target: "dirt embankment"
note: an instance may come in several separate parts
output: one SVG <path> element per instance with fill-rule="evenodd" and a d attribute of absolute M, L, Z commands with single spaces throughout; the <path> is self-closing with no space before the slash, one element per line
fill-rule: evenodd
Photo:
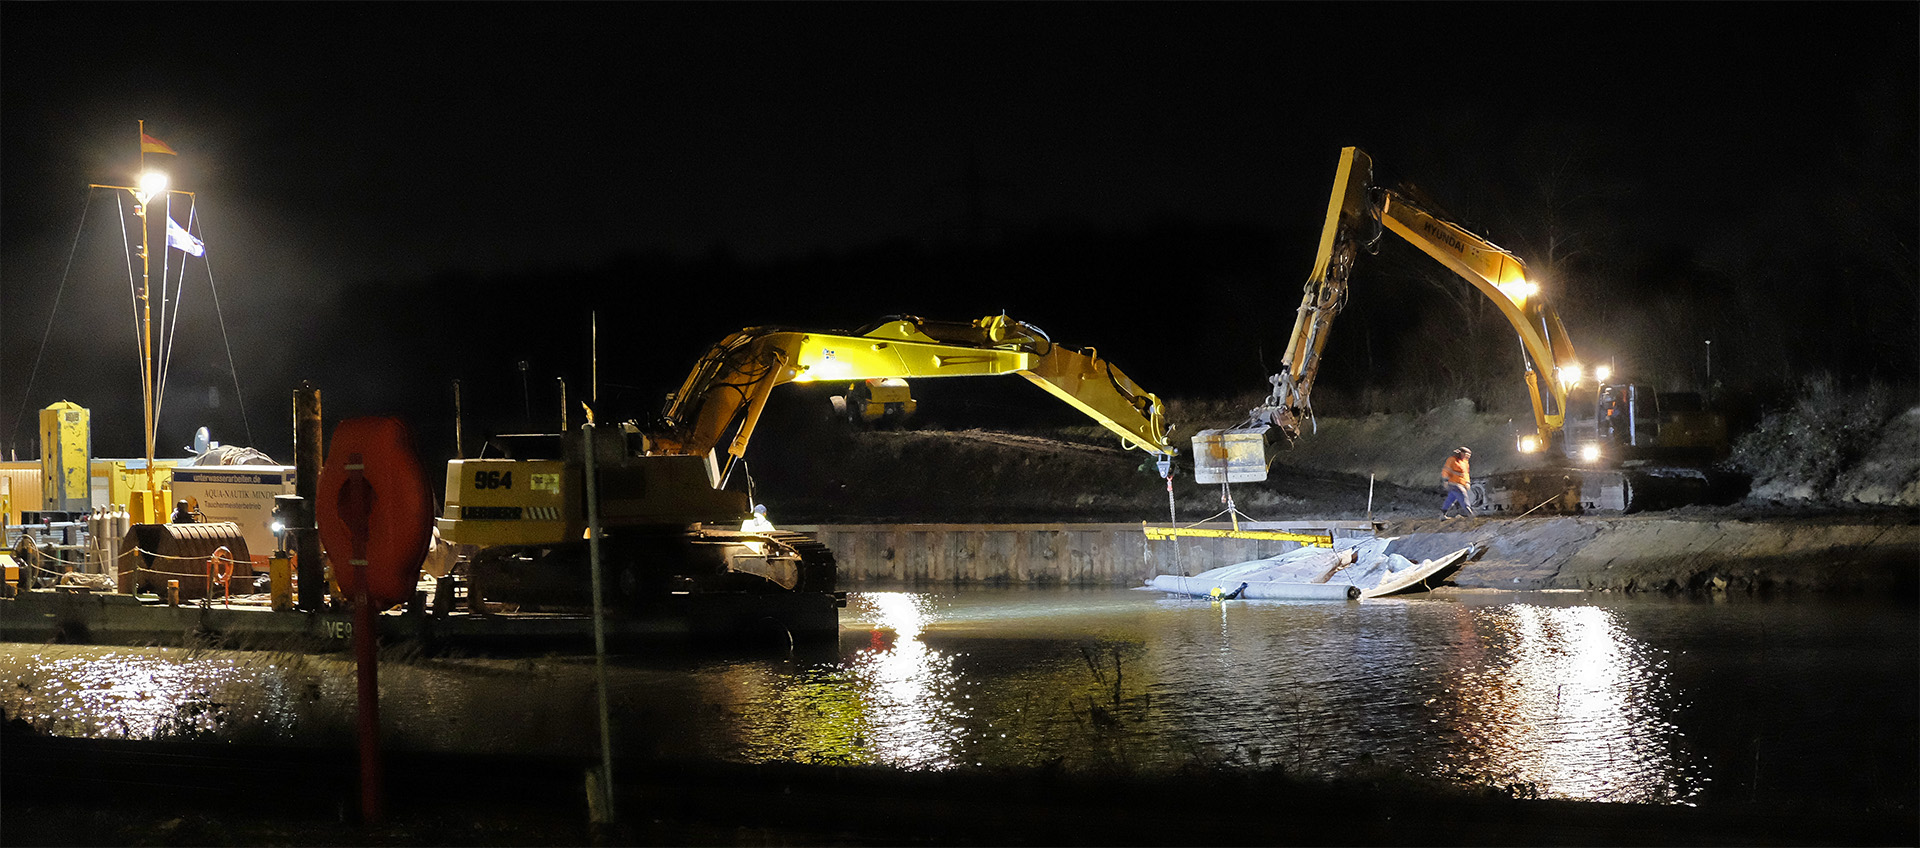
<path fill-rule="evenodd" d="M 811 433 L 802 446 L 756 456 L 751 463 L 758 497 L 768 503 L 776 521 L 811 524 L 862 523 L 991 523 L 1168 521 L 1170 496 L 1150 454 L 1118 447 L 1118 439 L 1090 427 L 1051 431 L 1014 432 L 974 429 Z M 1370 503 L 1376 516 L 1436 513 L 1440 495 L 1377 481 L 1370 487 L 1367 477 L 1306 467 L 1276 467 L 1268 483 L 1234 485 L 1230 492 L 1239 511 L 1263 520 L 1367 517 Z M 1220 486 L 1194 483 L 1187 458 L 1175 460 L 1172 515 L 1182 523 L 1203 520 L 1226 509 Z"/>
<path fill-rule="evenodd" d="M 1481 413 L 1462 400 L 1421 414 L 1320 420 L 1318 429 L 1278 456 L 1267 482 L 1232 486 L 1235 506 L 1257 520 L 1374 518 L 1417 559 L 1471 544 L 1487 545 L 1487 552 L 1454 579 L 1458 585 L 1508 589 L 1599 589 L 1623 591 L 1911 591 L 1920 565 L 1920 407 L 1893 417 L 1818 501 L 1793 496 L 1807 490 L 1788 479 L 1757 478 L 1753 495 L 1738 504 L 1628 515 L 1439 521 L 1438 468 L 1451 446 L 1472 445 L 1476 473 L 1519 467 L 1512 419 Z M 822 427 L 784 449 L 755 456 L 756 496 L 773 505 L 775 521 L 800 524 L 909 523 L 1162 522 L 1169 518 L 1168 490 L 1148 454 L 1120 449 L 1115 438 L 1092 426 L 1016 433 L 990 430 L 914 430 L 857 432 Z M 1189 460 L 1175 462 L 1172 515 L 1180 524 L 1203 520 L 1225 510 L 1220 486 L 1194 483 Z M 1184 427 L 1174 435 L 1182 443 L 1198 428 Z"/>
<path fill-rule="evenodd" d="M 1486 552 L 1456 574 L 1451 582 L 1464 587 L 1519 590 L 1560 589 L 1758 593 L 1804 591 L 1893 593 L 1912 596 L 1920 586 L 1920 525 L 1903 513 L 1886 511 L 1807 516 L 1744 517 L 1731 509 L 1686 514 L 1528 519 L 1423 520 L 1388 522 L 1382 532 L 1402 538 L 1389 549 L 1416 560 L 1471 545 L 1485 546 Z"/>

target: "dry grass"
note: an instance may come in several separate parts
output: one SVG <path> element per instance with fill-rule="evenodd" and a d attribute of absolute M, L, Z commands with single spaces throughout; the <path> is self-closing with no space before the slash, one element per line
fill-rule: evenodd
<path fill-rule="evenodd" d="M 1729 464 L 1755 477 L 1755 490 L 1778 499 L 1825 501 L 1839 496 L 1835 484 L 1843 474 L 1867 461 L 1897 409 L 1891 388 L 1877 381 L 1849 387 L 1827 373 L 1804 378 L 1788 405 L 1766 413 L 1754 429 L 1736 438 Z"/>

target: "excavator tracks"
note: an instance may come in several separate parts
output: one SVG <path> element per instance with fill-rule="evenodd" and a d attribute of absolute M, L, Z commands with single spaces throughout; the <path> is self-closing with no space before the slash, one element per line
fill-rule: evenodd
<path fill-rule="evenodd" d="M 805 534 L 785 531 L 748 531 L 701 528 L 688 533 L 645 533 L 609 537 L 604 554 L 611 599 L 618 606 L 640 606 L 674 593 L 824 594 L 836 596 L 837 562 L 829 547 Z M 482 550 L 468 562 L 466 572 L 478 590 L 468 596 L 527 610 L 559 612 L 584 610 L 592 601 L 586 543 L 556 546 L 501 546 Z"/>

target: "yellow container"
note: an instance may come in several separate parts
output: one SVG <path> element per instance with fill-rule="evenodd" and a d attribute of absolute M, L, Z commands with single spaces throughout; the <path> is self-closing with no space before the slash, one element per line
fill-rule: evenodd
<path fill-rule="evenodd" d="M 174 466 L 180 461 L 172 459 L 156 460 L 149 483 L 149 473 L 144 469 L 145 461 L 137 460 L 109 460 L 106 469 L 108 503 L 126 504 L 134 524 L 168 522 L 173 506 L 171 499 L 171 477 Z M 147 494 L 150 485 L 159 491 L 157 497 Z"/>
<path fill-rule="evenodd" d="M 90 413 L 84 407 L 63 400 L 42 409 L 39 415 L 41 448 L 43 509 L 66 512 L 87 512 L 91 507 L 90 444 Z"/>
<path fill-rule="evenodd" d="M 285 611 L 292 609 L 292 594 L 293 586 L 291 557 L 276 556 L 269 559 L 270 598 L 272 610 Z"/>

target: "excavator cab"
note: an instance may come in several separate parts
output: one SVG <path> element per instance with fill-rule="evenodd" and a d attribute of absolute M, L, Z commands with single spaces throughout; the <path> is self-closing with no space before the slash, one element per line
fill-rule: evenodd
<path fill-rule="evenodd" d="M 1698 392 L 1656 392 L 1641 384 L 1622 382 L 1573 387 L 1568 393 L 1563 431 L 1567 458 L 1580 466 L 1611 467 L 1635 461 L 1689 462 L 1710 461 L 1725 457 L 1728 443 L 1724 416 L 1705 407 Z"/>
<path fill-rule="evenodd" d="M 898 427 L 905 423 L 917 410 L 917 404 L 906 381 L 898 378 L 871 378 L 850 384 L 846 395 L 837 395 L 830 398 L 835 419 L 846 421 L 856 426 L 881 426 Z"/>

